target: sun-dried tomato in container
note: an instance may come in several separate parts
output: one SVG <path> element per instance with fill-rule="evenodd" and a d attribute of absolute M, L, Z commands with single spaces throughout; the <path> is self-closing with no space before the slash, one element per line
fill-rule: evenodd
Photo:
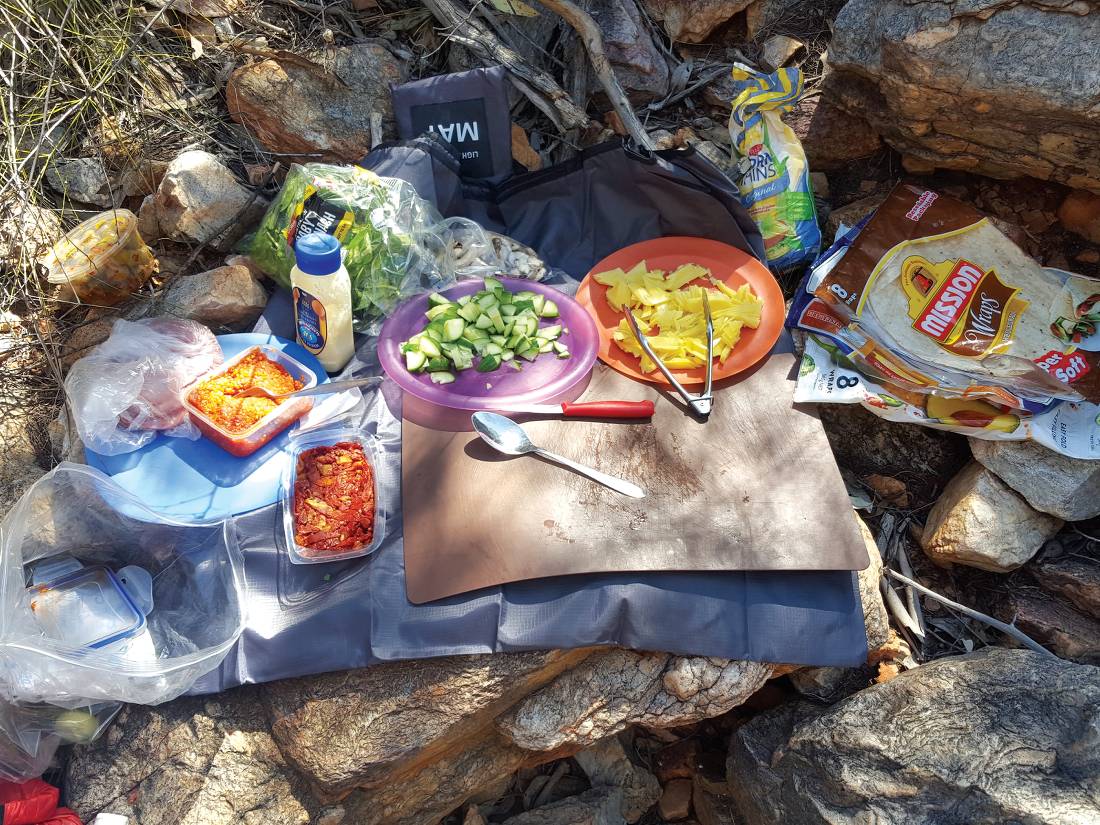
<path fill-rule="evenodd" d="M 344 430 L 304 434 L 294 444 L 283 488 L 284 527 L 289 554 L 293 563 L 312 563 L 340 560 L 365 555 L 373 551 L 381 542 L 384 520 L 379 510 L 375 463 L 377 456 L 370 441 L 355 430 Z"/>

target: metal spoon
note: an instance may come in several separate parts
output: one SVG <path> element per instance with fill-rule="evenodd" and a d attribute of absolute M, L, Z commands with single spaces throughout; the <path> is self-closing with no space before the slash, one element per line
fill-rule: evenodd
<path fill-rule="evenodd" d="M 356 387 L 372 385 L 381 382 L 382 378 L 378 376 L 364 378 L 350 379 L 319 384 L 313 387 L 285 393 L 275 393 L 260 385 L 253 385 L 235 394 L 237 398 L 256 397 L 265 397 L 277 400 L 295 397 L 312 396 L 338 392 Z"/>
<path fill-rule="evenodd" d="M 473 427 L 484 441 L 502 453 L 516 456 L 532 453 L 571 469 L 592 479 L 624 495 L 636 498 L 645 498 L 645 491 L 634 484 L 591 468 L 545 450 L 534 445 L 523 428 L 507 417 L 495 413 L 480 411 L 472 415 Z"/>

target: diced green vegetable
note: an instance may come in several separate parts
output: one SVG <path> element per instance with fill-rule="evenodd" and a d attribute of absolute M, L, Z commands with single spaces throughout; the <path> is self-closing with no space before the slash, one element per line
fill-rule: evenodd
<path fill-rule="evenodd" d="M 431 293 L 428 297 L 428 302 L 430 307 L 441 305 L 446 305 L 451 303 L 447 298 L 437 293 Z"/>
<path fill-rule="evenodd" d="M 477 371 L 482 372 L 489 372 L 498 368 L 501 363 L 500 355 L 490 354 L 486 354 L 482 358 L 477 367 Z"/>
<path fill-rule="evenodd" d="M 448 304 L 434 306 L 427 311 L 426 315 L 430 320 L 434 320 L 438 318 L 447 319 L 457 317 L 456 305 Z"/>
<path fill-rule="evenodd" d="M 482 313 L 480 308 L 477 304 L 469 303 L 458 309 L 457 315 L 469 323 L 474 323 Z"/>
<path fill-rule="evenodd" d="M 425 365 L 427 361 L 427 357 L 424 353 L 417 351 L 407 351 L 405 355 L 406 368 L 411 372 L 416 372 L 421 370 Z"/>
<path fill-rule="evenodd" d="M 447 384 L 455 382 L 455 376 L 451 372 L 443 370 L 430 372 L 430 378 L 433 383 L 440 384 Z"/>
<path fill-rule="evenodd" d="M 536 331 L 536 337 L 543 339 L 553 341 L 560 337 L 562 330 L 561 324 L 558 324 L 545 327 Z"/>
<path fill-rule="evenodd" d="M 544 305 L 543 308 L 539 314 L 544 318 L 554 318 L 559 317 L 559 308 L 555 302 L 547 300 Z"/>
<path fill-rule="evenodd" d="M 454 341 L 460 338 L 465 328 L 465 321 L 459 318 L 448 320 L 444 323 L 443 338 L 444 341 Z"/>
<path fill-rule="evenodd" d="M 444 371 L 449 370 L 450 364 L 449 360 L 441 356 L 436 358 L 430 358 L 424 368 L 429 372 Z"/>
<path fill-rule="evenodd" d="M 420 338 L 419 348 L 422 353 L 429 358 L 440 357 L 442 352 L 437 342 L 428 336 Z"/>

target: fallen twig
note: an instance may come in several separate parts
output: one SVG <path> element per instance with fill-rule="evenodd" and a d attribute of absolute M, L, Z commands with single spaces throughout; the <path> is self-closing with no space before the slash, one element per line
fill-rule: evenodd
<path fill-rule="evenodd" d="M 1036 652 L 1058 658 L 1055 654 L 1045 648 L 1014 626 L 1004 622 L 947 598 L 911 579 L 888 568 L 884 568 L 884 574 L 899 581 L 942 604 L 967 616 L 982 622 L 1015 639 L 1028 648 Z"/>
<path fill-rule="evenodd" d="M 523 81 L 527 88 L 533 88 L 555 108 L 565 129 L 590 126 L 591 121 L 586 112 L 577 105 L 568 94 L 548 73 L 529 64 L 513 49 L 502 42 L 496 35 L 457 0 L 424 0 L 424 5 L 441 24 L 449 29 L 446 38 L 467 48 L 484 61 L 502 65 L 516 78 Z M 524 86 L 517 83 L 517 88 L 524 92 Z M 531 99 L 538 106 L 538 101 Z"/>
<path fill-rule="evenodd" d="M 880 581 L 880 587 L 884 600 L 889 611 L 899 623 L 908 631 L 921 640 L 925 638 L 925 632 L 906 608 L 894 588 L 883 577 Z M 883 569 L 891 572 L 888 567 Z"/>
<path fill-rule="evenodd" d="M 555 12 L 570 24 L 581 38 L 597 76 L 614 109 L 619 116 L 625 129 L 641 147 L 652 150 L 655 146 L 636 114 L 620 84 L 605 53 L 602 33 L 590 14 L 569 0 L 538 0 L 543 5 Z"/>
<path fill-rule="evenodd" d="M 702 87 L 706 86 L 722 75 L 729 72 L 732 68 L 732 64 L 725 64 L 708 72 L 682 90 L 663 99 L 649 104 L 646 108 L 651 111 L 658 111 L 683 99 Z"/>

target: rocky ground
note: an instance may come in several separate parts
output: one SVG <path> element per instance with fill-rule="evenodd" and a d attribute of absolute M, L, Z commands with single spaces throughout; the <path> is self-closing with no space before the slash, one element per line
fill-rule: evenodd
<path fill-rule="evenodd" d="M 1082 825 L 1100 820 L 1100 669 L 1100 462 L 1074 461 L 1025 443 L 987 442 L 884 421 L 857 407 L 822 407 L 820 417 L 861 514 L 873 566 L 860 577 L 871 657 L 864 668 L 803 668 L 605 649 L 437 659 L 306 678 L 125 710 L 98 743 L 64 752 L 54 775 L 79 813 L 119 812 L 139 825 L 258 823 L 511 823 L 517 825 L 652 823 L 1020 822 Z M 23 248 L 49 241 L 78 215 L 113 205 L 132 208 L 160 261 L 160 271 L 139 296 L 112 310 L 59 305 L 23 289 L 0 318 L 1 508 L 52 465 L 81 453 L 57 394 L 57 376 L 108 334 L 113 318 L 171 312 L 223 330 L 246 329 L 264 308 L 270 288 L 234 250 L 294 158 L 352 162 L 394 130 L 388 88 L 401 80 L 484 63 L 489 41 L 520 42 L 531 65 L 556 77 L 582 111 L 565 110 L 560 98 L 516 95 L 514 151 L 530 169 L 551 163 L 623 127 L 593 78 L 576 37 L 547 10 L 523 18 L 504 0 L 472 17 L 485 37 L 465 42 L 452 3 L 189 0 L 148 16 L 171 59 L 160 70 L 181 75 L 150 104 L 197 111 L 193 130 L 129 152 L 117 122 L 97 121 L 46 163 L 37 200 L 5 211 L 0 241 L 9 276 Z M 788 119 L 805 144 L 826 236 L 872 210 L 903 174 L 976 205 L 1042 263 L 1100 276 L 1099 8 L 1086 0 L 902 0 L 811 3 L 800 0 L 645 0 L 639 5 L 591 0 L 613 67 L 659 147 L 693 145 L 728 170 L 729 61 L 802 65 L 811 84 L 806 98 Z M 935 592 L 1021 630 L 1057 657 L 1025 649 L 987 623 L 917 595 L 920 622 L 880 580 L 881 557 L 905 559 L 915 578 Z"/>

